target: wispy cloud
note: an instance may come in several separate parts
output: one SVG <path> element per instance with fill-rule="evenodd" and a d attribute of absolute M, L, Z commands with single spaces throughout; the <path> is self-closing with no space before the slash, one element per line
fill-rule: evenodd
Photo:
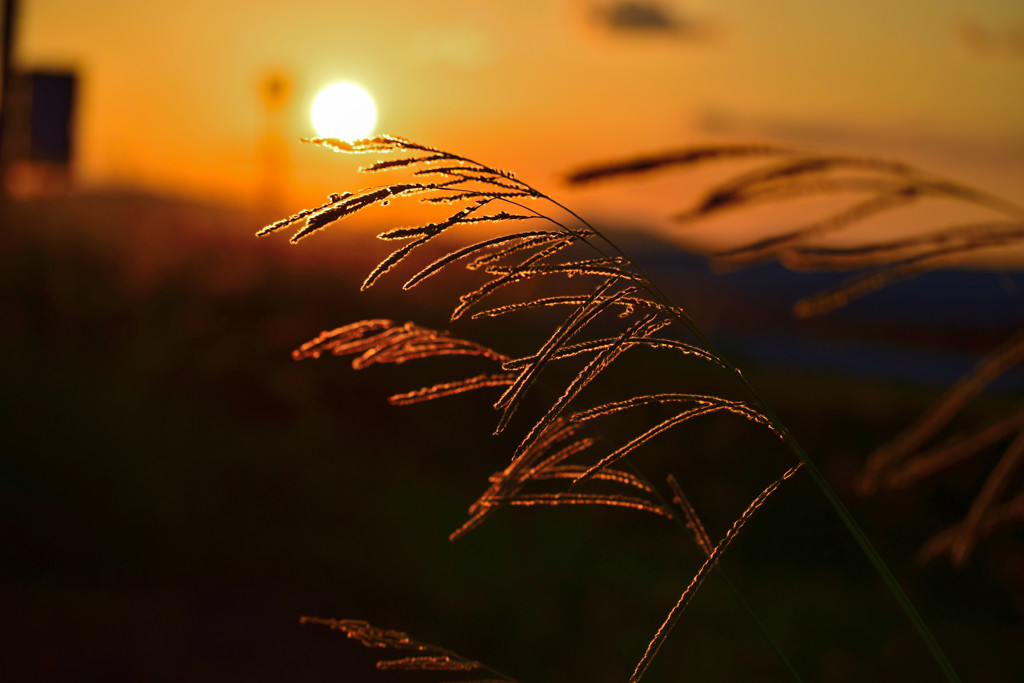
<path fill-rule="evenodd" d="M 706 36 L 707 28 L 702 21 L 682 16 L 676 11 L 659 2 L 640 0 L 617 0 L 612 2 L 595 3 L 591 5 L 591 18 L 605 29 L 617 33 L 640 35 L 660 35 L 687 38 L 697 38 Z"/>

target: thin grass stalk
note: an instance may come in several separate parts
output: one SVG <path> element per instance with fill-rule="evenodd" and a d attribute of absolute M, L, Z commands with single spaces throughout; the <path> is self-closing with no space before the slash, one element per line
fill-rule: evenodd
<path fill-rule="evenodd" d="M 906 186 L 873 197 L 837 213 L 794 230 L 735 248 L 713 254 L 713 258 L 718 265 L 750 264 L 777 255 L 790 245 L 799 241 L 837 231 L 872 215 L 886 211 L 894 206 L 912 201 L 917 195 L 908 191 Z"/>
<path fill-rule="evenodd" d="M 630 683 L 637 683 L 642 678 L 653 659 L 697 590 L 702 584 L 712 569 L 716 567 L 719 559 L 754 513 L 781 484 L 792 476 L 801 468 L 802 464 L 798 464 L 785 472 L 782 477 L 771 484 L 754 499 L 715 548 L 693 578 L 653 638 L 630 679 Z"/>
<path fill-rule="evenodd" d="M 304 616 L 298 622 L 303 625 L 312 624 L 326 626 L 332 630 L 337 630 L 366 647 L 418 652 L 424 655 L 377 661 L 376 669 L 382 670 L 427 671 L 462 671 L 481 670 L 489 672 L 505 683 L 519 683 L 516 679 L 481 662 L 469 660 L 455 652 L 439 646 L 415 640 L 400 631 L 378 628 L 364 621 L 347 619 L 343 620 Z M 489 683 L 480 679 L 464 683 Z M 496 679 L 487 679 L 493 683 Z"/>
<path fill-rule="evenodd" d="M 854 277 L 835 287 L 800 300 L 794 306 L 794 312 L 797 317 L 806 318 L 824 314 L 840 308 L 855 300 L 882 289 L 896 282 L 913 278 L 943 265 L 948 266 L 961 262 L 969 252 L 1008 243 L 1007 238 L 997 237 L 994 240 L 934 250 L 911 257 L 903 261 L 882 266 L 876 271 Z"/>
<path fill-rule="evenodd" d="M 673 492 L 674 500 L 684 513 L 686 527 L 691 531 L 698 546 L 708 557 L 713 552 L 714 547 L 695 509 L 673 475 L 669 474 L 666 480 Z"/>
<path fill-rule="evenodd" d="M 1019 467 L 1024 457 L 1024 430 L 1021 430 L 1005 452 L 987 479 L 980 493 L 972 505 L 965 520 L 961 523 L 957 541 L 950 552 L 955 566 L 963 566 L 971 552 L 977 539 L 977 532 L 987 511 L 1005 491 L 1011 477 Z"/>
<path fill-rule="evenodd" d="M 1009 369 L 1024 361 L 1024 333 L 1014 336 L 993 353 L 983 359 L 966 375 L 959 380 L 938 399 L 921 418 L 887 446 L 878 450 L 868 458 L 864 472 L 857 484 L 864 493 L 874 492 L 879 475 L 885 468 L 919 448 L 940 430 L 972 399 L 976 396 L 990 383 Z"/>
<path fill-rule="evenodd" d="M 802 466 L 806 468 L 825 497 L 895 597 L 947 679 L 958 683 L 959 679 L 942 650 L 915 608 L 867 537 L 818 468 L 752 384 L 736 366 L 721 356 L 710 341 L 682 309 L 672 304 L 667 296 L 649 276 L 610 239 L 597 231 L 583 218 L 555 200 L 506 174 L 499 174 L 507 183 L 473 175 L 473 179 L 516 190 L 509 193 L 490 193 L 490 199 L 508 202 L 561 228 L 576 241 L 583 241 L 607 259 L 612 259 L 591 237 L 599 237 L 607 247 L 621 256 L 613 259 L 634 270 L 627 279 L 625 269 L 615 268 L 610 280 L 628 279 L 633 281 L 633 286 L 646 290 L 654 300 L 660 302 L 669 314 L 693 334 L 704 346 L 741 384 L 753 399 L 767 425 L 778 433 Z M 542 199 L 563 210 L 587 229 L 575 229 L 517 201 L 520 197 Z M 431 191 L 443 190 L 466 180 L 461 177 L 446 184 L 398 186 L 401 194 L 422 190 Z M 449 157 L 477 166 L 472 171 L 495 173 L 477 162 L 454 155 Z M 307 220 L 307 230 L 300 232 L 302 236 L 326 223 L 317 216 L 316 225 L 312 225 L 314 216 Z M 404 147 L 433 153 L 439 151 L 403 141 Z M 973 201 L 983 204 L 986 197 L 972 197 Z M 457 313 L 472 302 L 465 301 Z M 515 396 L 517 392 L 512 392 L 505 397 Z"/>
<path fill-rule="evenodd" d="M 1024 429 L 1024 409 L 1018 411 L 969 436 L 963 437 L 936 449 L 916 455 L 899 467 L 888 471 L 883 476 L 881 482 L 884 487 L 890 490 L 904 488 L 926 477 L 946 469 L 977 454 L 986 448 L 1015 432 Z"/>
<path fill-rule="evenodd" d="M 797 246 L 781 251 L 778 255 L 780 262 L 791 270 L 855 270 L 884 264 L 905 262 L 934 252 L 960 250 L 964 253 L 974 250 L 1010 244 L 1024 240 L 1024 221 L 996 221 L 974 222 L 950 226 L 928 234 L 853 247 L 821 247 Z"/>
<path fill-rule="evenodd" d="M 983 517 L 976 532 L 980 538 L 989 535 L 1004 525 L 1010 523 L 1024 521 L 1024 492 L 1009 501 L 990 508 Z M 960 531 L 960 525 L 958 524 L 936 535 L 920 549 L 917 555 L 917 560 L 922 564 L 926 563 L 943 552 L 951 552 L 958 539 Z"/>
<path fill-rule="evenodd" d="M 767 644 L 787 670 L 792 678 L 799 683 L 803 683 L 802 677 L 749 604 L 743 597 L 739 589 L 719 563 L 714 566 L 715 573 L 761 634 Z M 674 476 L 670 474 L 667 480 L 674 493 L 686 504 L 680 503 L 688 520 L 683 522 L 677 515 L 672 519 L 694 535 L 697 544 L 704 553 L 704 558 L 709 558 L 715 549 L 696 513 L 679 486 Z M 667 502 L 655 488 L 652 493 L 656 500 L 666 506 Z M 643 481 L 643 476 L 627 457 L 624 461 Z M 692 513 L 693 526 L 689 525 Z"/>

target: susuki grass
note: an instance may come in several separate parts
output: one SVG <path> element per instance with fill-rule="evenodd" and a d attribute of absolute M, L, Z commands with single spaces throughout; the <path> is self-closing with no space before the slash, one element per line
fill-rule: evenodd
<path fill-rule="evenodd" d="M 546 335 L 527 353 L 496 349 L 413 323 L 380 319 L 364 320 L 325 332 L 294 351 L 295 359 L 354 354 L 353 368 L 455 355 L 479 367 L 463 376 L 393 395 L 390 402 L 403 405 L 471 392 L 488 392 L 497 414 L 494 432 L 518 435 L 507 468 L 492 475 L 486 491 L 470 506 L 468 519 L 450 535 L 453 540 L 476 528 L 500 507 L 600 505 L 677 521 L 707 558 L 638 659 L 631 681 L 640 680 L 693 596 L 747 522 L 784 482 L 802 471 L 813 480 L 894 595 L 948 681 L 959 680 L 951 664 L 886 565 L 814 463 L 740 370 L 720 354 L 685 311 L 673 303 L 641 267 L 583 218 L 515 176 L 470 159 L 396 137 L 383 136 L 351 143 L 324 138 L 310 141 L 338 152 L 401 155 L 371 163 L 364 172 L 402 172 L 402 180 L 330 197 L 328 202 L 266 226 L 260 236 L 294 227 L 293 243 L 371 206 L 409 200 L 448 210 L 437 222 L 388 230 L 379 239 L 400 244 L 366 276 L 364 290 L 418 256 L 421 248 L 441 236 L 466 235 L 458 247 L 446 240 L 444 256 L 419 265 L 402 288 L 418 287 L 437 274 L 462 266 L 477 275 L 455 304 L 449 321 L 481 320 L 543 312 L 562 314 Z M 813 264 L 838 262 L 882 264 L 872 287 L 936 264 L 940 258 L 1024 235 L 1020 217 L 939 231 L 931 241 L 897 240 L 852 251 L 821 250 L 806 240 L 850 225 L 873 213 L 931 194 L 950 196 L 1010 214 L 1016 209 L 988 195 L 929 178 L 901 164 L 859 159 L 807 157 L 781 148 L 756 145 L 703 148 L 592 168 L 573 175 L 576 182 L 700 162 L 747 157 L 782 160 L 717 187 L 701 205 L 680 215 L 681 221 L 787 197 L 853 190 L 874 193 L 869 200 L 812 224 L 718 256 L 722 260 L 742 263 L 769 257 L 797 259 Z M 711 541 L 696 511 L 672 476 L 668 481 L 672 504 L 629 458 L 665 433 L 711 414 L 725 414 L 775 436 L 788 448 L 792 463 L 752 501 L 717 545 Z M 382 661 L 381 668 L 483 672 L 482 667 L 451 652 L 358 622 L 309 619 L 344 631 L 368 646 L 414 650 L 415 656 Z M 680 368 L 679 391 L 652 390 L 595 402 L 593 388 L 628 360 L 634 348 L 661 355 L 660 368 Z M 732 379 L 737 396 L 691 391 L 684 370 L 699 363 Z M 801 313 L 821 312 L 865 291 L 866 286 L 855 282 L 804 304 Z M 995 484 L 983 494 L 985 508 L 970 516 L 964 533 L 976 536 L 1003 490 Z M 646 425 L 619 442 L 604 437 L 602 432 L 632 414 L 645 415 Z M 981 378 L 1020 360 L 1019 343 L 976 375 Z M 1007 453 L 1006 472 L 1017 466 L 1022 448 L 1019 437 Z M 994 440 L 1019 428 L 1019 416 L 998 426 Z M 800 676 L 777 646 L 775 651 L 796 681 Z M 971 390 L 966 389 L 948 402 L 952 411 Z M 953 457 L 931 455 L 931 463 Z"/>
<path fill-rule="evenodd" d="M 757 204 L 811 196 L 833 195 L 852 196 L 853 202 L 795 228 L 778 232 L 711 256 L 721 266 L 736 267 L 774 258 L 793 270 L 861 271 L 837 286 L 797 302 L 794 313 L 806 317 L 826 313 L 897 282 L 938 268 L 961 265 L 977 254 L 1024 246 L 1024 207 L 977 189 L 928 174 L 904 163 L 856 156 L 824 156 L 776 146 L 730 145 L 682 150 L 593 165 L 573 172 L 568 178 L 575 185 L 626 177 L 642 173 L 682 170 L 701 162 L 741 158 L 761 160 L 761 166 L 709 189 L 702 200 L 673 216 L 680 225 L 698 225 L 702 219 L 724 212 L 742 212 Z M 1024 521 L 1024 490 L 1007 499 L 1005 495 L 1024 455 L 1024 405 L 1009 406 L 987 423 L 945 441 L 938 440 L 949 423 L 994 380 L 1024 363 L 1024 334 L 1018 329 L 930 406 L 916 422 L 869 456 L 856 484 L 863 495 L 881 489 L 899 489 L 953 467 L 1001 442 L 1007 446 L 961 523 L 937 534 L 920 549 L 919 557 L 923 562 L 947 553 L 954 565 L 964 566 L 978 540 L 999 527 Z M 862 239 L 854 246 L 835 247 L 823 244 L 820 239 L 849 232 L 869 218 L 902 208 L 942 200 L 974 211 L 975 219 L 931 227 L 915 235 Z"/>
<path fill-rule="evenodd" d="M 760 167 L 711 188 L 696 205 L 677 212 L 672 219 L 682 226 L 693 225 L 721 213 L 743 211 L 761 204 L 811 197 L 854 195 L 856 202 L 798 226 L 711 255 L 716 264 L 736 267 L 774 258 L 795 270 L 872 270 L 795 304 L 796 315 L 808 316 L 826 313 L 899 280 L 913 277 L 934 268 L 960 264 L 979 251 L 1024 244 L 1024 208 L 988 193 L 920 171 L 904 163 L 857 156 L 823 156 L 788 148 L 754 145 L 722 145 L 671 152 L 590 166 L 569 174 L 569 182 L 579 185 L 659 171 L 679 170 L 702 163 L 740 159 L 768 160 Z M 985 211 L 986 215 L 973 221 L 935 227 L 919 235 L 868 240 L 853 247 L 822 246 L 817 240 L 847 231 L 877 215 L 934 200 L 944 200 Z"/>

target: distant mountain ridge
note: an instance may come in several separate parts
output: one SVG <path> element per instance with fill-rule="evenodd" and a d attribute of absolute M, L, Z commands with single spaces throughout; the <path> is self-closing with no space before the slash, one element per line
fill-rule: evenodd
<path fill-rule="evenodd" d="M 908 381 L 949 384 L 1024 324 L 1024 270 L 989 270 L 955 269 L 939 270 L 893 284 L 826 315 L 806 320 L 795 319 L 791 307 L 800 299 L 838 284 L 852 273 L 794 272 L 773 261 L 730 272 L 715 272 L 706 259 L 641 232 L 617 232 L 613 238 L 683 305 L 726 351 L 764 362 L 797 366 L 806 369 L 877 376 Z M 1024 389 L 1024 371 L 1020 370 L 1001 379 L 999 388 Z"/>

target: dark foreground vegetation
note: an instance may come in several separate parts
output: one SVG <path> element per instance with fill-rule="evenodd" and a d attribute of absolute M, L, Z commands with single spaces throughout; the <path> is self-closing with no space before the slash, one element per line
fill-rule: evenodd
<path fill-rule="evenodd" d="M 514 444 L 489 436 L 494 413 L 480 400 L 442 401 L 404 408 L 388 407 L 386 396 L 445 378 L 415 364 L 353 372 L 343 358 L 296 364 L 289 352 L 321 329 L 381 316 L 444 326 L 452 302 L 436 289 L 395 298 L 389 288 L 359 294 L 358 285 L 382 254 L 369 229 L 297 247 L 251 237 L 261 218 L 164 199 L 120 194 L 6 205 L 0 218 L 0 353 L 5 360 L 0 387 L 0 590 L 3 679 L 44 681 L 313 680 L 327 676 L 360 680 L 412 680 L 416 675 L 372 671 L 376 657 L 329 631 L 298 624 L 300 614 L 366 619 L 444 645 L 527 681 L 622 680 L 702 559 L 672 526 L 626 511 L 599 509 L 500 510 L 487 524 L 451 545 L 447 539 Z M 883 304 L 866 301 L 832 317 L 797 323 L 786 314 L 799 288 L 811 293 L 818 284 L 770 267 L 719 278 L 697 261 L 635 236 L 622 242 L 756 382 L 856 514 L 928 622 L 964 680 L 1011 681 L 1024 677 L 1024 539 L 1019 531 L 997 531 L 959 572 L 942 561 L 918 566 L 914 553 L 933 534 L 960 519 L 995 460 L 995 455 L 901 492 L 861 499 L 852 490 L 864 456 L 903 428 L 1015 323 L 997 312 L 1024 308 L 1024 283 L 1019 275 L 939 273 L 894 288 Z M 814 681 L 933 680 L 933 664 L 858 550 L 808 481 L 796 481 L 764 508 L 723 564 L 793 662 Z M 784 457 L 764 434 L 724 418 L 696 422 L 641 458 L 652 477 L 674 472 L 718 538 L 745 503 L 776 475 Z M 723 587 L 711 579 L 687 611 L 649 673 L 649 680 L 789 680 L 785 671 Z M 982 416 L 1023 392 L 1018 374 L 970 407 Z"/>

